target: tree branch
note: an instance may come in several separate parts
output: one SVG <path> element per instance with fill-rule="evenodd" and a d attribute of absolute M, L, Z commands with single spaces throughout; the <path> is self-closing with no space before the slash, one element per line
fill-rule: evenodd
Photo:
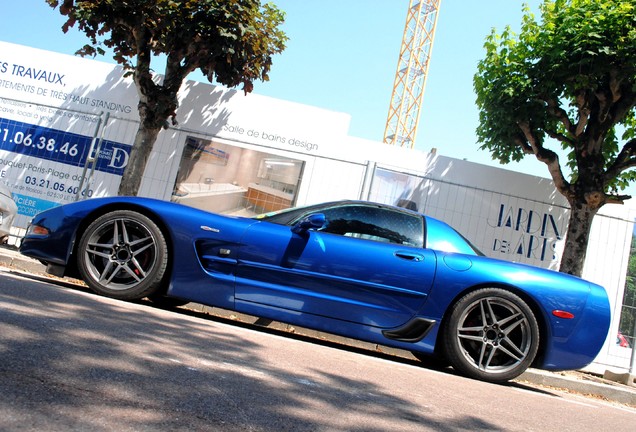
<path fill-rule="evenodd" d="M 623 172 L 628 169 L 636 167 L 636 138 L 633 138 L 624 145 L 614 162 L 604 173 L 604 183 L 607 184 Z"/>
<path fill-rule="evenodd" d="M 605 204 L 619 204 L 623 205 L 625 201 L 630 199 L 633 197 L 630 195 L 618 195 L 606 194 Z"/>
<path fill-rule="evenodd" d="M 534 155 L 535 154 L 532 147 L 529 145 L 527 141 L 521 138 L 515 136 L 514 140 L 515 144 L 520 147 L 525 154 L 530 154 Z"/>
<path fill-rule="evenodd" d="M 589 121 L 590 111 L 589 102 L 586 96 L 587 92 L 585 90 L 581 90 L 576 93 L 575 98 L 576 104 L 578 111 L 579 118 L 573 135 L 577 137 L 584 133 L 586 127 Z"/>
<path fill-rule="evenodd" d="M 576 141 L 562 134 L 546 129 L 545 131 L 548 136 L 559 141 L 564 142 L 571 146 L 575 146 L 576 142 Z"/>
<path fill-rule="evenodd" d="M 612 129 L 615 125 L 621 123 L 636 104 L 636 93 L 632 88 L 630 82 L 626 82 L 616 77 L 618 73 L 615 69 L 610 72 L 610 78 L 606 88 L 595 93 L 597 103 L 591 118 L 593 125 L 590 129 L 587 152 L 600 152 L 603 144 L 603 137 L 607 136 L 608 131 Z"/>
<path fill-rule="evenodd" d="M 537 138 L 532 131 L 528 121 L 524 120 L 525 121 L 518 121 L 517 124 L 521 130 L 526 140 L 523 146 L 525 147 L 524 150 L 527 153 L 537 155 L 542 147 L 539 143 Z"/>
<path fill-rule="evenodd" d="M 557 190 L 569 200 L 573 196 L 573 192 L 571 190 L 571 185 L 566 179 L 561 169 L 559 159 L 557 154 L 551 150 L 544 148 L 539 142 L 532 132 L 528 123 L 526 122 L 519 122 L 518 125 L 522 131 L 527 140 L 527 144 L 522 144 L 522 147 L 526 153 L 534 154 L 537 159 L 538 160 L 546 164 L 549 172 Z"/>
<path fill-rule="evenodd" d="M 553 116 L 563 124 L 568 132 L 574 135 L 576 131 L 573 127 L 572 123 L 567 113 L 564 109 L 559 106 L 558 101 L 551 98 L 545 98 L 544 100 L 547 105 L 547 112 Z"/>

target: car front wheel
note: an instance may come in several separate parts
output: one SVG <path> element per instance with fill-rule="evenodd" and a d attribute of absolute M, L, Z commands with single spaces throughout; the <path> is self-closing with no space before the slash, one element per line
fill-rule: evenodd
<path fill-rule="evenodd" d="M 505 382 L 518 376 L 530 366 L 537 353 L 539 345 L 539 331 L 537 321 L 531 309 L 520 297 L 506 290 L 495 288 L 487 288 L 474 291 L 464 296 L 453 306 L 450 317 L 444 329 L 444 350 L 447 359 L 455 369 L 471 377 L 490 382 Z"/>
<path fill-rule="evenodd" d="M 165 238 L 158 226 L 149 218 L 137 212 L 128 210 L 120 210 L 108 213 L 100 217 L 90 224 L 81 237 L 77 252 L 79 270 L 83 279 L 93 291 L 106 296 L 124 300 L 134 300 L 153 295 L 161 289 L 166 272 L 168 260 L 168 250 Z"/>

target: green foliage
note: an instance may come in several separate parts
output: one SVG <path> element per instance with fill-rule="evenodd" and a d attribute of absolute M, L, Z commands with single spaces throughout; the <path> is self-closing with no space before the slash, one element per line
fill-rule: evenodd
<path fill-rule="evenodd" d="M 634 106 L 636 102 L 636 0 L 545 0 L 540 9 L 542 21 L 537 21 L 526 5 L 520 33 L 516 34 L 506 27 L 501 33 L 494 31 L 485 40 L 486 56 L 479 64 L 474 81 L 481 121 L 477 133 L 481 148 L 490 151 L 494 159 L 506 163 L 519 160 L 529 153 L 548 164 L 558 164 L 558 147 L 550 149 L 548 145 L 560 142 L 561 149 L 567 156 L 567 163 L 572 175 L 569 183 L 557 177 L 562 174 L 552 165 L 550 171 L 560 191 L 567 196 L 577 194 L 576 188 L 584 180 L 586 188 L 607 193 L 621 190 L 636 178 L 632 168 L 636 166 Z"/>
<path fill-rule="evenodd" d="M 104 54 L 104 46 L 112 49 L 116 60 L 126 68 L 137 73 L 149 72 L 150 56 L 167 55 L 168 63 L 165 74 L 168 79 L 173 75 L 179 82 L 192 71 L 199 69 L 210 79 L 231 87 L 243 84 L 246 91 L 251 91 L 254 80 L 267 80 L 272 61 L 272 55 L 283 51 L 287 37 L 278 27 L 284 20 L 284 13 L 269 4 L 261 5 L 260 0 L 46 0 L 49 5 L 60 8 L 60 12 L 69 18 L 63 28 L 64 32 L 75 25 L 88 36 L 90 43 L 81 48 L 77 53 L 81 55 Z"/>

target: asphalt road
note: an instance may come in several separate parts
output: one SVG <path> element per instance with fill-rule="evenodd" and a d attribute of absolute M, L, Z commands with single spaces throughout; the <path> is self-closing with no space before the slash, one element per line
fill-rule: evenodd
<path fill-rule="evenodd" d="M 148 305 L 120 302 L 81 291 L 0 271 L 0 431 L 182 431 L 424 431 L 492 430 L 519 431 L 632 431 L 636 422 L 636 409 L 585 397 L 515 384 L 493 385 L 418 366 L 409 362 L 392 360 L 252 328 L 197 314 L 161 310 Z"/>

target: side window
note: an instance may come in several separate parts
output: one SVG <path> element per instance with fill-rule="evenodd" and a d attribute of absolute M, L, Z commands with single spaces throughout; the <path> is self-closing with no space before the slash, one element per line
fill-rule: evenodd
<path fill-rule="evenodd" d="M 343 207 L 328 209 L 323 211 L 327 220 L 327 225 L 321 231 L 345 236 L 419 247 L 423 247 L 423 218 L 403 212 L 370 206 L 351 205 Z"/>

